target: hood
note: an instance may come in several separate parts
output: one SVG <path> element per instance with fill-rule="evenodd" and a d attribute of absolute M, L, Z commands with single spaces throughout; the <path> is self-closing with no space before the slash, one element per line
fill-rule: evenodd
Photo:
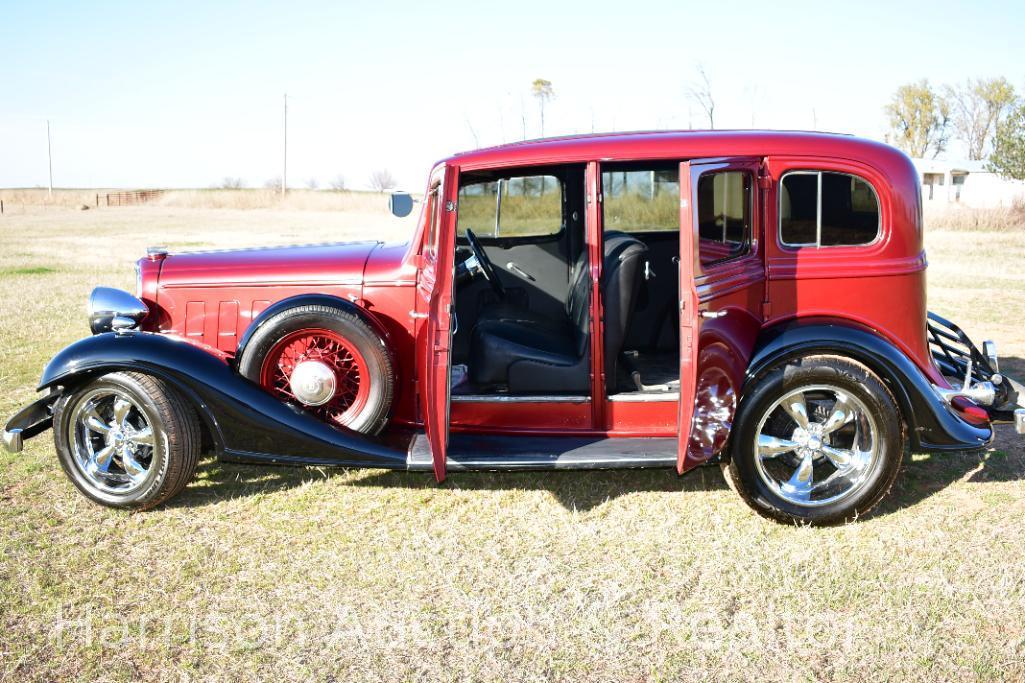
<path fill-rule="evenodd" d="M 166 256 L 160 270 L 160 286 L 224 285 L 311 284 L 362 284 L 365 265 L 370 254 L 380 242 L 374 241 L 359 242 L 179 253 Z"/>

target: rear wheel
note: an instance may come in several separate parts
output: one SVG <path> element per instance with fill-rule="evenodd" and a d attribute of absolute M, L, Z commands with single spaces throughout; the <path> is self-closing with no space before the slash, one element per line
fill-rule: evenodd
<path fill-rule="evenodd" d="M 849 359 L 832 356 L 816 356 L 795 360 L 763 377 L 742 402 L 733 431 L 731 461 L 725 473 L 746 502 L 759 513 L 780 520 L 825 524 L 852 520 L 873 508 L 892 487 L 903 457 L 904 443 L 903 425 L 896 401 L 879 377 L 863 365 Z"/>
<path fill-rule="evenodd" d="M 239 369 L 242 375 L 256 382 L 282 401 L 295 404 L 327 423 L 367 434 L 378 433 L 387 422 L 394 390 L 394 375 L 390 356 L 383 340 L 370 326 L 353 313 L 329 306 L 305 305 L 285 310 L 265 322 L 253 336 L 240 358 Z"/>

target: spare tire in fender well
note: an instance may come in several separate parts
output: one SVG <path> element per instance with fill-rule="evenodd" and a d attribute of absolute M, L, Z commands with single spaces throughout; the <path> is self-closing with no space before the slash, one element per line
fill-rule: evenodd
<path fill-rule="evenodd" d="M 395 363 L 384 335 L 364 311 L 351 303 L 328 297 L 293 297 L 267 309 L 252 327 L 235 359 L 238 373 L 258 384 L 281 401 L 299 406 L 328 424 L 342 426 L 370 436 L 382 430 L 389 420 L 395 391 Z M 306 371 L 302 379 L 298 379 L 301 368 Z"/>
<path fill-rule="evenodd" d="M 236 350 L 235 360 L 236 364 L 259 327 L 279 313 L 290 308 L 307 305 L 316 305 L 334 307 L 358 316 L 376 332 L 384 342 L 388 353 L 392 354 L 388 331 L 385 327 L 372 313 L 352 302 L 337 296 L 322 294 L 312 293 L 296 295 L 277 301 L 264 310 L 253 320 L 245 331 Z M 395 367 L 394 361 L 392 357 L 393 367 Z"/>

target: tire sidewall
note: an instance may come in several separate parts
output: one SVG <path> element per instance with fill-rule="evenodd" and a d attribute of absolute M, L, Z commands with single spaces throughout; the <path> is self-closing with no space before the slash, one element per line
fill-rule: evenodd
<path fill-rule="evenodd" d="M 368 395 L 364 406 L 345 427 L 366 434 L 375 434 L 383 428 L 388 419 L 394 391 L 393 364 L 385 342 L 368 324 L 352 313 L 328 306 L 308 305 L 285 310 L 275 315 L 260 325 L 244 349 L 239 360 L 238 369 L 243 376 L 259 384 L 264 360 L 277 343 L 289 334 L 306 329 L 322 328 L 335 332 L 354 345 L 367 364 Z"/>
<path fill-rule="evenodd" d="M 87 384 L 61 399 L 58 403 L 54 415 L 54 439 L 59 462 L 72 483 L 91 500 L 111 507 L 128 508 L 146 507 L 149 502 L 159 496 L 167 477 L 169 464 L 168 427 L 154 399 L 131 375 L 124 373 L 112 373 Z M 154 433 L 154 445 L 151 464 L 144 485 L 126 494 L 119 494 L 103 490 L 92 484 L 83 472 L 73 451 L 71 432 L 76 409 L 86 395 L 97 389 L 115 389 L 127 394 L 146 417 Z"/>
<path fill-rule="evenodd" d="M 839 357 L 820 356 L 795 360 L 763 376 L 742 401 L 731 441 L 730 475 L 748 503 L 761 513 L 779 520 L 825 524 L 849 521 L 865 514 L 881 500 L 892 486 L 903 459 L 904 441 L 903 428 L 898 407 L 890 392 L 876 375 L 862 365 Z M 829 504 L 815 507 L 804 507 L 786 500 L 773 491 L 758 473 L 755 460 L 758 456 L 754 446 L 760 422 L 767 411 L 778 398 L 797 388 L 817 384 L 833 385 L 848 392 L 861 401 L 872 414 L 878 433 L 874 435 L 879 445 L 879 452 L 866 479 L 855 493 Z"/>

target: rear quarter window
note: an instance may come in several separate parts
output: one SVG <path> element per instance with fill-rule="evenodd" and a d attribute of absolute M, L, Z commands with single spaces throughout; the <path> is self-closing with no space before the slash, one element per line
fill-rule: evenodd
<path fill-rule="evenodd" d="M 791 247 L 855 246 L 870 244 L 879 236 L 880 218 L 878 196 L 871 184 L 858 176 L 834 172 L 803 170 L 786 173 L 780 181 L 779 232 L 781 244 Z"/>

